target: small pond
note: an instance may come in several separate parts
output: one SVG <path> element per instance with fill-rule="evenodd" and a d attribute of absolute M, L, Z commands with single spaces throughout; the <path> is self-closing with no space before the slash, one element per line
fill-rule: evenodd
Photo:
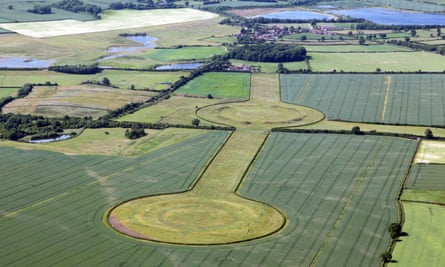
<path fill-rule="evenodd" d="M 285 11 L 260 15 L 257 17 L 261 17 L 273 19 L 282 19 L 303 20 L 310 20 L 314 19 L 321 20 L 327 20 L 334 19 L 334 16 L 326 14 L 307 11 L 295 10 L 293 11 Z"/>
<path fill-rule="evenodd" d="M 154 48 L 156 47 L 156 44 L 157 38 L 151 36 L 145 35 L 139 35 L 135 36 L 126 36 L 125 38 L 134 42 L 142 44 L 142 46 L 130 47 L 111 47 L 106 51 L 113 53 L 133 52 L 138 50 Z"/>
<path fill-rule="evenodd" d="M 409 12 L 397 10 L 388 9 L 384 8 L 358 8 L 360 9 L 340 10 L 333 10 L 329 12 L 338 15 L 344 15 L 356 18 L 362 18 L 373 22 L 378 24 L 395 25 L 445 25 L 445 15 L 423 13 Z"/>
<path fill-rule="evenodd" d="M 204 64 L 202 63 L 178 63 L 176 64 L 172 64 L 159 66 L 154 69 L 156 70 L 189 70 L 198 68 Z"/>
<path fill-rule="evenodd" d="M 21 57 L 0 57 L 0 68 L 47 68 L 55 62 L 54 60 L 43 60 L 33 59 Z"/>
<path fill-rule="evenodd" d="M 141 50 L 155 48 L 156 44 L 157 38 L 151 36 L 145 35 L 137 35 L 135 36 L 128 36 L 124 37 L 132 41 L 142 44 L 142 46 L 133 46 L 135 47 L 129 46 L 121 46 L 111 47 L 107 49 L 107 52 L 112 53 L 112 55 L 101 58 L 99 61 L 100 62 L 120 57 L 125 56 L 125 53 L 141 51 Z"/>
<path fill-rule="evenodd" d="M 28 142 L 33 143 L 46 143 L 58 141 L 66 140 L 72 137 L 69 135 L 62 135 L 56 138 L 42 139 L 35 140 L 31 140 Z"/>

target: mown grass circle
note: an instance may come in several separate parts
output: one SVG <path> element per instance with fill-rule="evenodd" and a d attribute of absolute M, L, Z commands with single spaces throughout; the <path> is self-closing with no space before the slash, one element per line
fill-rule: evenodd
<path fill-rule="evenodd" d="M 108 221 L 113 228 L 122 233 L 137 238 L 168 243 L 200 245 L 222 244 L 233 243 L 260 238 L 274 233 L 283 227 L 286 221 L 281 212 L 265 204 L 242 198 L 234 194 L 230 197 L 223 199 L 210 199 L 191 196 L 186 193 L 181 194 L 165 195 L 141 198 L 126 202 L 114 208 L 108 215 Z"/>
<path fill-rule="evenodd" d="M 241 103 L 236 103 L 215 105 L 206 107 L 199 110 L 198 115 L 202 118 L 210 121 L 222 123 L 235 126 L 238 128 L 256 128 L 269 129 L 277 127 L 300 125 L 306 124 L 319 121 L 324 118 L 324 114 L 314 109 L 307 107 L 282 103 L 263 103 L 260 105 L 254 102 L 243 102 Z"/>

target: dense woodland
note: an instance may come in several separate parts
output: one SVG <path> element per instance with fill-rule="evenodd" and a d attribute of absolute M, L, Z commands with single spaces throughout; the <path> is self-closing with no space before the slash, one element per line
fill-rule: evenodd
<path fill-rule="evenodd" d="M 229 52 L 228 57 L 231 58 L 250 61 L 263 62 L 285 62 L 302 61 L 306 59 L 306 50 L 303 46 L 299 46 L 284 44 L 262 43 L 252 44 L 242 46 L 238 46 L 233 49 Z"/>

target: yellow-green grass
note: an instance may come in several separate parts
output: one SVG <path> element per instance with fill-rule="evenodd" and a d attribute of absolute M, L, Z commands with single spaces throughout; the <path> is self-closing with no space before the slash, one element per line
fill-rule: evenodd
<path fill-rule="evenodd" d="M 413 51 L 409 48 L 399 46 L 385 45 L 332 45 L 326 44 L 328 45 L 305 45 L 306 50 L 311 53 L 316 52 L 394 52 L 409 51 Z"/>
<path fill-rule="evenodd" d="M 145 33 L 158 39 L 157 46 L 164 47 L 168 47 L 180 45 L 215 45 L 219 44 L 205 39 L 212 36 L 227 36 L 239 32 L 239 28 L 225 25 L 219 25 L 220 18 L 214 18 L 201 21 L 192 21 L 179 24 L 169 24 L 163 25 L 103 32 L 78 34 L 39 39 L 13 34 L 6 34 L 0 35 L 0 49 L 2 52 L 2 56 L 20 56 L 41 59 L 52 59 L 56 60 L 56 64 L 70 64 L 91 63 L 111 54 L 106 50 L 110 47 L 121 46 L 140 46 L 125 38 L 119 36 L 120 33 Z M 143 51 L 130 54 L 140 59 L 133 60 L 122 58 L 115 60 L 124 66 L 137 67 L 146 67 L 158 63 L 145 57 Z M 108 61 L 105 63 L 115 66 L 112 62 Z"/>
<path fill-rule="evenodd" d="M 212 123 L 220 122 L 236 126 L 236 130 L 225 143 L 223 147 L 212 160 L 191 190 L 184 193 L 180 193 L 140 198 L 126 202 L 114 208 L 108 216 L 109 223 L 119 231 L 130 236 L 144 239 L 170 243 L 189 244 L 198 244 L 202 245 L 232 243 L 261 238 L 279 231 L 284 225 L 286 220 L 282 213 L 268 205 L 243 198 L 235 194 L 242 180 L 268 135 L 268 130 L 275 126 L 279 126 L 309 121 L 323 118 L 323 114 L 319 113 L 314 117 L 307 118 L 309 108 L 301 108 L 297 106 L 280 103 L 279 90 L 279 76 L 275 74 L 252 74 L 250 102 L 230 103 L 207 106 L 199 109 L 198 115 Z"/>
<path fill-rule="evenodd" d="M 205 107 L 198 110 L 198 115 L 202 118 L 210 122 L 216 123 L 220 122 L 226 125 L 232 125 L 239 129 L 254 129 L 269 130 L 273 128 L 294 125 L 302 125 L 312 123 L 323 119 L 324 115 L 320 112 L 311 108 L 282 103 L 280 102 L 279 91 L 278 74 L 260 74 L 256 73 L 251 75 L 251 90 L 250 101 L 246 102 L 224 104 Z"/>
<path fill-rule="evenodd" d="M 155 60 L 165 62 L 173 61 L 173 62 L 177 61 L 200 60 L 207 59 L 215 55 L 221 55 L 225 53 L 225 49 L 222 47 L 203 46 L 205 47 L 187 47 L 167 49 L 156 49 L 148 51 L 148 57 Z"/>
<path fill-rule="evenodd" d="M 415 72 L 420 70 L 422 71 L 441 72 L 445 70 L 445 62 L 441 56 L 436 54 L 425 52 L 398 52 L 396 53 L 309 53 L 307 54 L 313 58 L 309 61 L 312 67 L 312 71 L 334 71 L 332 70 L 350 72 L 372 72 L 379 68 L 383 71 L 392 71 Z"/>
<path fill-rule="evenodd" d="M 362 131 L 373 131 L 378 132 L 408 134 L 422 136 L 424 136 L 425 132 L 428 128 L 432 130 L 434 135 L 438 137 L 445 137 L 445 129 L 441 128 L 435 128 L 419 126 L 402 126 L 390 125 L 374 124 L 366 123 L 350 122 L 334 121 L 328 120 L 324 120 L 314 124 L 298 127 L 304 129 L 317 129 L 324 130 L 322 129 L 331 130 L 351 130 L 355 126 L 359 126 Z"/>
<path fill-rule="evenodd" d="M 198 98 L 173 96 L 156 104 L 139 110 L 131 114 L 126 115 L 118 119 L 120 121 L 129 121 L 140 122 L 155 123 L 157 122 L 173 124 L 181 124 L 190 125 L 193 119 L 197 119 L 196 112 L 197 108 L 217 103 L 221 100 L 216 99 Z M 209 125 L 209 123 L 202 121 L 202 125 Z"/>
<path fill-rule="evenodd" d="M 324 115 L 320 112 L 311 108 L 281 103 L 274 103 L 262 102 L 260 103 L 250 102 L 240 103 L 218 105 L 212 106 L 201 109 L 198 112 L 199 117 L 210 122 L 222 123 L 226 125 L 234 126 L 238 128 L 261 129 L 269 129 L 286 126 L 297 125 L 303 125 L 315 122 L 323 119 Z"/>
<path fill-rule="evenodd" d="M 203 20 L 218 17 L 215 14 L 194 9 L 158 9 L 156 10 L 145 10 L 141 11 L 131 10 L 107 11 L 102 14 L 101 20 L 87 21 L 86 22 L 70 20 L 24 23 L 6 23 L 0 24 L 0 27 L 25 35 L 37 38 L 86 33 L 128 29 L 167 24 L 172 24 L 190 21 Z"/>
<path fill-rule="evenodd" d="M 21 149 L 28 149 L 45 150 L 73 155 L 101 155 L 124 156 L 129 156 L 134 157 L 141 156 L 165 147 L 176 144 L 209 132 L 205 130 L 193 129 L 171 128 L 160 130 L 145 129 L 146 136 L 133 140 L 128 139 L 125 135 L 126 129 L 120 128 L 102 128 L 100 129 L 86 129 L 79 135 L 63 141 L 47 143 L 25 143 L 21 142 L 1 141 L 0 145 L 15 147 Z"/>
<path fill-rule="evenodd" d="M 428 163 L 445 164 L 445 142 L 437 141 L 426 140 L 422 141 L 419 147 L 417 154 L 416 153 L 415 163 Z M 433 134 L 437 136 L 443 137 L 443 135 L 438 135 L 435 130 L 433 130 Z"/>
<path fill-rule="evenodd" d="M 415 203 L 403 202 L 403 208 L 405 215 L 405 222 L 403 226 L 403 231 L 409 235 L 399 238 L 403 241 L 397 243 L 393 252 L 394 263 L 390 262 L 387 266 L 398 266 L 411 267 L 424 266 L 439 267 L 445 265 L 445 258 L 442 253 L 445 249 L 445 235 L 443 229 L 443 222 L 445 219 L 445 210 L 444 206 Z"/>
<path fill-rule="evenodd" d="M 222 44 L 226 43 L 227 44 L 235 43 L 236 41 L 236 37 L 232 35 L 218 36 L 216 36 L 212 35 L 212 36 L 200 39 L 209 42 Z"/>
<path fill-rule="evenodd" d="M 409 189 L 405 189 L 402 194 L 401 199 L 405 204 L 405 201 L 424 202 L 430 203 L 441 204 L 445 205 L 445 191 L 437 190 L 429 190 Z"/>
<path fill-rule="evenodd" d="M 285 224 L 285 219 L 279 211 L 265 204 L 243 198 L 234 193 L 245 172 L 258 150 L 262 145 L 267 134 L 263 132 L 254 132 L 236 131 L 230 138 L 208 167 L 192 190 L 184 193 L 141 198 L 124 203 L 113 209 L 109 215 L 109 220 L 112 226 L 125 234 L 140 238 L 170 243 L 189 244 L 219 244 L 239 242 L 264 237 L 279 230 Z"/>
<path fill-rule="evenodd" d="M 3 107 L 2 111 L 8 113 L 8 112 L 15 113 L 41 115 L 51 117 L 62 117 L 66 115 L 83 117 L 86 116 L 91 116 L 94 118 L 105 115 L 108 111 L 116 109 L 123 106 L 128 103 L 133 102 L 143 102 L 155 94 L 154 93 L 134 90 L 122 90 L 96 86 L 39 86 L 33 88 L 32 92 L 26 97 L 12 101 Z"/>
<path fill-rule="evenodd" d="M 250 74 L 246 73 L 211 72 L 208 72 L 194 79 L 176 91 L 177 94 L 186 95 L 193 95 L 207 97 L 210 93 L 213 97 L 224 98 L 231 98 L 246 99 L 249 97 L 250 85 Z"/>
<path fill-rule="evenodd" d="M 148 88 L 158 90 L 166 89 L 170 87 L 170 83 L 174 82 L 182 76 L 187 76 L 188 72 L 179 71 L 177 72 L 156 72 L 134 71 L 112 70 L 105 70 L 101 73 L 89 75 L 79 75 L 67 74 L 49 71 L 22 71 L 4 70 L 0 72 L 0 86 L 21 86 L 25 83 L 44 83 L 47 81 L 54 82 L 64 86 L 71 86 L 78 85 L 84 81 L 88 80 L 97 81 L 102 81 L 103 77 L 107 77 L 113 85 L 123 89 L 129 89 L 133 83 L 136 89 Z"/>
<path fill-rule="evenodd" d="M 0 88 L 0 98 L 11 96 L 16 96 L 18 89 L 19 88 Z"/>
<path fill-rule="evenodd" d="M 233 59 L 229 61 L 234 65 L 237 66 L 237 65 L 256 66 L 260 66 L 261 70 L 261 72 L 270 73 L 276 73 L 278 68 L 278 63 L 257 62 L 239 60 L 235 60 Z M 308 69 L 308 67 L 305 61 L 301 61 L 299 62 L 289 62 L 283 63 L 284 67 L 290 70 L 293 70 Z"/>
<path fill-rule="evenodd" d="M 445 40 L 443 39 L 439 39 L 437 40 L 427 40 L 420 42 L 422 43 L 435 46 L 444 45 L 445 45 Z"/>

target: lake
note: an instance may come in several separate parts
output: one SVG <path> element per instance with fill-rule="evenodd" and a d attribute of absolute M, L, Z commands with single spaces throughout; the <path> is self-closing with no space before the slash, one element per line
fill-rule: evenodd
<path fill-rule="evenodd" d="M 0 68 L 47 68 L 54 63 L 54 60 L 43 60 L 33 59 L 21 57 L 0 57 Z"/>
<path fill-rule="evenodd" d="M 423 13 L 409 12 L 389 9 L 383 8 L 358 8 L 360 9 L 340 10 L 333 10 L 329 12 L 338 15 L 343 15 L 352 17 L 357 18 L 362 18 L 373 22 L 378 24 L 393 25 L 445 25 L 445 15 Z"/>
<path fill-rule="evenodd" d="M 257 17 L 261 17 L 273 19 L 283 19 L 302 20 L 310 20 L 314 19 L 321 20 L 327 20 L 334 19 L 334 16 L 326 14 L 307 11 L 295 10 L 293 11 L 285 11 L 273 13 L 270 13 L 257 16 Z"/>
<path fill-rule="evenodd" d="M 204 64 L 202 63 L 178 63 L 176 64 L 172 64 L 159 66 L 154 69 L 156 70 L 189 70 L 198 68 Z"/>
<path fill-rule="evenodd" d="M 146 49 L 151 49 L 156 47 L 156 44 L 157 38 L 151 36 L 145 35 L 139 35 L 135 36 L 126 36 L 125 38 L 129 40 L 133 41 L 142 45 L 143 46 L 121 46 L 111 47 L 107 49 L 107 52 L 109 52 L 113 54 L 100 59 L 98 62 L 102 62 L 108 60 L 120 57 L 125 56 L 125 53 L 134 52 L 135 52 Z"/>
<path fill-rule="evenodd" d="M 58 141 L 66 140 L 72 137 L 69 135 L 62 135 L 56 138 L 42 139 L 35 140 L 31 140 L 28 142 L 33 143 L 46 143 Z"/>
<path fill-rule="evenodd" d="M 136 51 L 143 49 L 148 49 L 157 47 L 156 46 L 156 44 L 157 38 L 151 36 L 145 35 L 146 36 L 139 35 L 137 36 L 126 36 L 125 38 L 129 40 L 133 41 L 137 43 L 142 44 L 142 46 L 129 47 L 125 46 L 114 47 L 110 47 L 107 51 L 113 53 L 131 52 Z"/>

